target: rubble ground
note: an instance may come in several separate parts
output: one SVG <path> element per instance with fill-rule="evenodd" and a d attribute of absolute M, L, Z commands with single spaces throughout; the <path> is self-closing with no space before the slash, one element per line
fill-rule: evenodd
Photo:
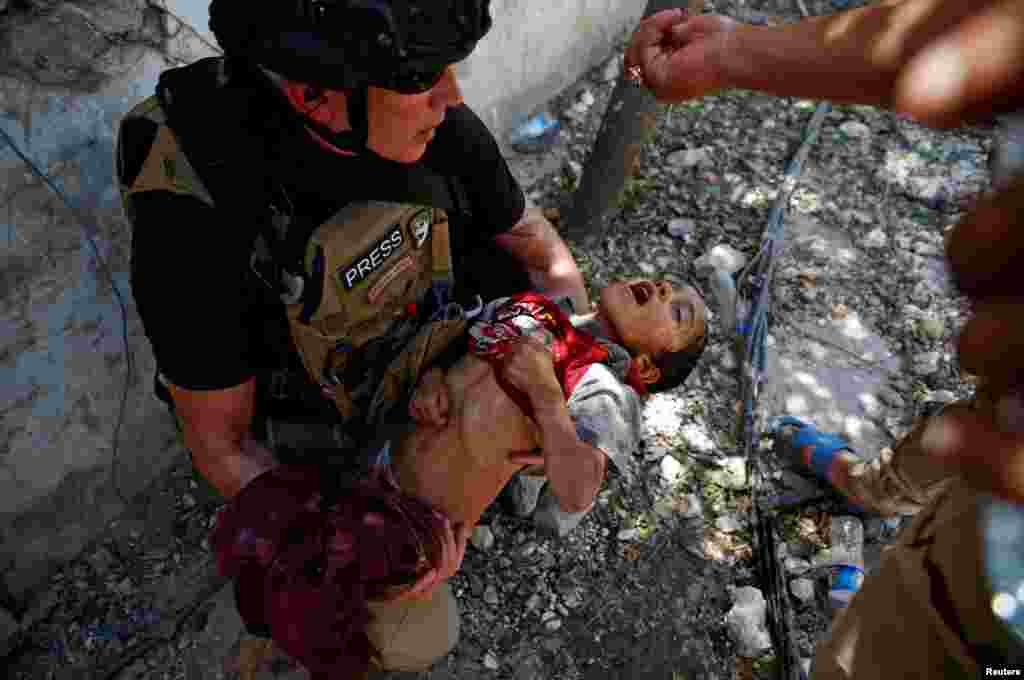
<path fill-rule="evenodd" d="M 735 434 L 737 389 L 727 338 L 713 317 L 706 356 L 684 387 L 646 401 L 644 445 L 635 455 L 639 479 L 631 485 L 612 473 L 590 515 L 564 540 L 538 534 L 532 523 L 492 507 L 481 520 L 494 540 L 478 539 L 452 583 L 463 615 L 461 641 L 452 653 L 427 674 L 384 674 L 392 678 L 601 679 L 725 679 L 743 672 L 767 678 L 774 664 L 770 653 L 742 663 L 725 620 L 736 588 L 759 586 L 751 557 L 750 502 Z M 771 331 L 774 343 L 811 356 L 820 342 L 807 335 L 853 315 L 891 350 L 899 369 L 888 369 L 867 412 L 891 445 L 930 404 L 967 396 L 973 386 L 957 372 L 953 341 L 967 310 L 942 276 L 943 232 L 988 182 L 989 129 L 934 131 L 869 107 L 837 106 L 830 112 L 805 167 L 786 222 L 822 227 L 793 233 L 778 263 Z M 239 628 L 224 581 L 215 577 L 206 536 L 220 502 L 196 484 L 183 457 L 107 534 L 54 578 L 42 603 L 26 615 L 29 625 L 6 659 L 13 678 L 209 678 L 236 677 Z M 590 251 L 573 247 L 592 292 L 616 277 L 641 274 L 704 286 L 693 262 L 722 244 L 748 257 L 755 253 L 788 160 L 801 141 L 815 103 L 737 91 L 662 108 L 654 140 L 643 148 L 638 169 L 607 235 Z M 565 212 L 621 69 L 622 44 L 607 64 L 599 65 L 549 103 L 563 125 L 560 139 L 542 156 L 509 158 L 535 204 Z M 793 599 L 800 655 L 809 657 L 829 626 L 824 607 L 828 570 L 804 570 L 828 542 L 828 506 L 781 514 L 788 578 L 806 577 L 796 588 L 808 601 Z M 719 11 L 750 21 L 787 21 L 800 16 L 795 3 L 769 1 L 753 11 L 739 1 L 708 3 Z M 900 524 L 875 518 L 865 521 L 869 566 Z M 763 452 L 775 472 L 771 492 L 814 489 L 814 485 L 782 468 L 765 445 Z M 305 677 L 288 659 L 279 658 L 258 677 Z M 831 12 L 840 2 L 807 0 L 811 14 Z"/>

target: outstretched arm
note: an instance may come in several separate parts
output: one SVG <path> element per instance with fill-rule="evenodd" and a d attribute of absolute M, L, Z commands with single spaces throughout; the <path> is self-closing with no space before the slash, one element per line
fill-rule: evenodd
<path fill-rule="evenodd" d="M 1020 105 L 1021 93 L 1012 86 L 1021 70 L 1019 59 L 1024 41 L 1024 3 L 1020 0 L 884 0 L 866 7 L 778 26 L 750 26 L 716 14 L 688 17 L 676 10 L 663 11 L 641 22 L 626 52 L 625 67 L 640 66 L 646 83 L 660 101 L 678 101 L 732 88 L 749 89 L 779 95 L 883 106 L 933 124 L 952 125 L 975 113 L 976 102 L 996 97 Z"/>

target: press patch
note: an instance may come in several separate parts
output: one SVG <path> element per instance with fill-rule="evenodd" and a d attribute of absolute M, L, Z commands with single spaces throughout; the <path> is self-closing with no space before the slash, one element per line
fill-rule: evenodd
<path fill-rule="evenodd" d="M 402 228 L 397 226 L 373 246 L 369 251 L 346 268 L 339 268 L 337 275 L 339 280 L 344 286 L 346 290 L 350 290 L 367 278 L 387 261 L 389 257 L 400 249 L 403 243 Z"/>
<path fill-rule="evenodd" d="M 375 283 L 368 294 L 368 300 L 371 304 L 375 304 L 380 298 L 388 286 L 400 275 L 414 265 L 415 261 L 412 255 L 407 255 L 400 260 Z"/>

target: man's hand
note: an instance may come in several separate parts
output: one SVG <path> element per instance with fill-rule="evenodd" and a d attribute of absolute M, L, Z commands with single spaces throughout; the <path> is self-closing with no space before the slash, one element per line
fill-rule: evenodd
<path fill-rule="evenodd" d="M 971 0 L 967 15 L 944 30 L 901 69 L 897 80 L 894 109 L 926 124 L 945 127 L 958 125 L 966 121 L 986 118 L 995 113 L 1004 113 L 1024 106 L 1024 0 Z"/>
<path fill-rule="evenodd" d="M 418 599 L 429 597 L 435 588 L 455 574 L 459 569 L 464 558 L 468 541 L 472 532 L 472 528 L 461 524 L 454 527 L 446 519 L 444 535 L 442 541 L 442 553 L 434 568 L 425 573 L 414 585 L 411 589 L 398 596 L 395 600 Z"/>
<path fill-rule="evenodd" d="M 445 384 L 443 371 L 438 368 L 432 368 L 422 376 L 420 381 L 415 389 L 409 405 L 409 412 L 414 421 L 419 424 L 442 427 L 447 424 L 449 413 L 449 399 L 447 385 Z"/>
<path fill-rule="evenodd" d="M 631 67 L 639 65 L 646 85 L 660 102 L 676 102 L 713 93 L 724 86 L 718 55 L 722 54 L 726 48 L 722 44 L 739 23 L 727 17 L 707 14 L 689 18 L 684 10 L 673 9 L 660 12 L 642 21 L 633 36 L 624 58 L 624 74 L 628 75 Z"/>
<path fill-rule="evenodd" d="M 1019 178 L 996 195 L 982 201 L 951 233 L 946 249 L 949 266 L 960 290 L 974 303 L 974 315 L 961 332 L 958 343 L 960 365 L 963 369 L 980 378 L 983 396 L 996 404 L 994 418 L 983 412 L 961 413 L 939 416 L 927 429 L 921 444 L 933 455 L 951 457 L 962 463 L 965 477 L 978 488 L 1015 502 L 1024 502 L 1024 336 L 1024 280 L 1019 273 L 1024 270 L 1024 178 Z"/>

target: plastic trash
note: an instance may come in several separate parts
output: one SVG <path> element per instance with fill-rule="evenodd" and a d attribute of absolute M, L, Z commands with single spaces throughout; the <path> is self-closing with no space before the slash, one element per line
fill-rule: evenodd
<path fill-rule="evenodd" d="M 715 268 L 708 271 L 708 284 L 722 320 L 722 328 L 735 332 L 737 317 L 737 293 L 732 276 L 727 270 Z"/>
<path fill-rule="evenodd" d="M 832 517 L 831 526 L 831 561 L 839 568 L 832 581 L 829 591 L 829 601 L 834 611 L 845 608 L 856 592 L 860 589 L 864 575 L 864 560 L 863 556 L 864 530 L 860 520 L 851 516 Z"/>
<path fill-rule="evenodd" d="M 766 610 L 767 604 L 761 591 L 749 586 L 732 590 L 733 605 L 725 617 L 726 626 L 737 647 L 737 651 L 740 656 L 754 658 L 771 648 L 772 644 L 766 625 Z"/>
<path fill-rule="evenodd" d="M 530 117 L 518 120 L 509 136 L 509 142 L 514 150 L 521 153 L 537 153 L 545 151 L 552 146 L 558 137 L 561 126 L 559 120 L 546 111 L 542 111 Z"/>

